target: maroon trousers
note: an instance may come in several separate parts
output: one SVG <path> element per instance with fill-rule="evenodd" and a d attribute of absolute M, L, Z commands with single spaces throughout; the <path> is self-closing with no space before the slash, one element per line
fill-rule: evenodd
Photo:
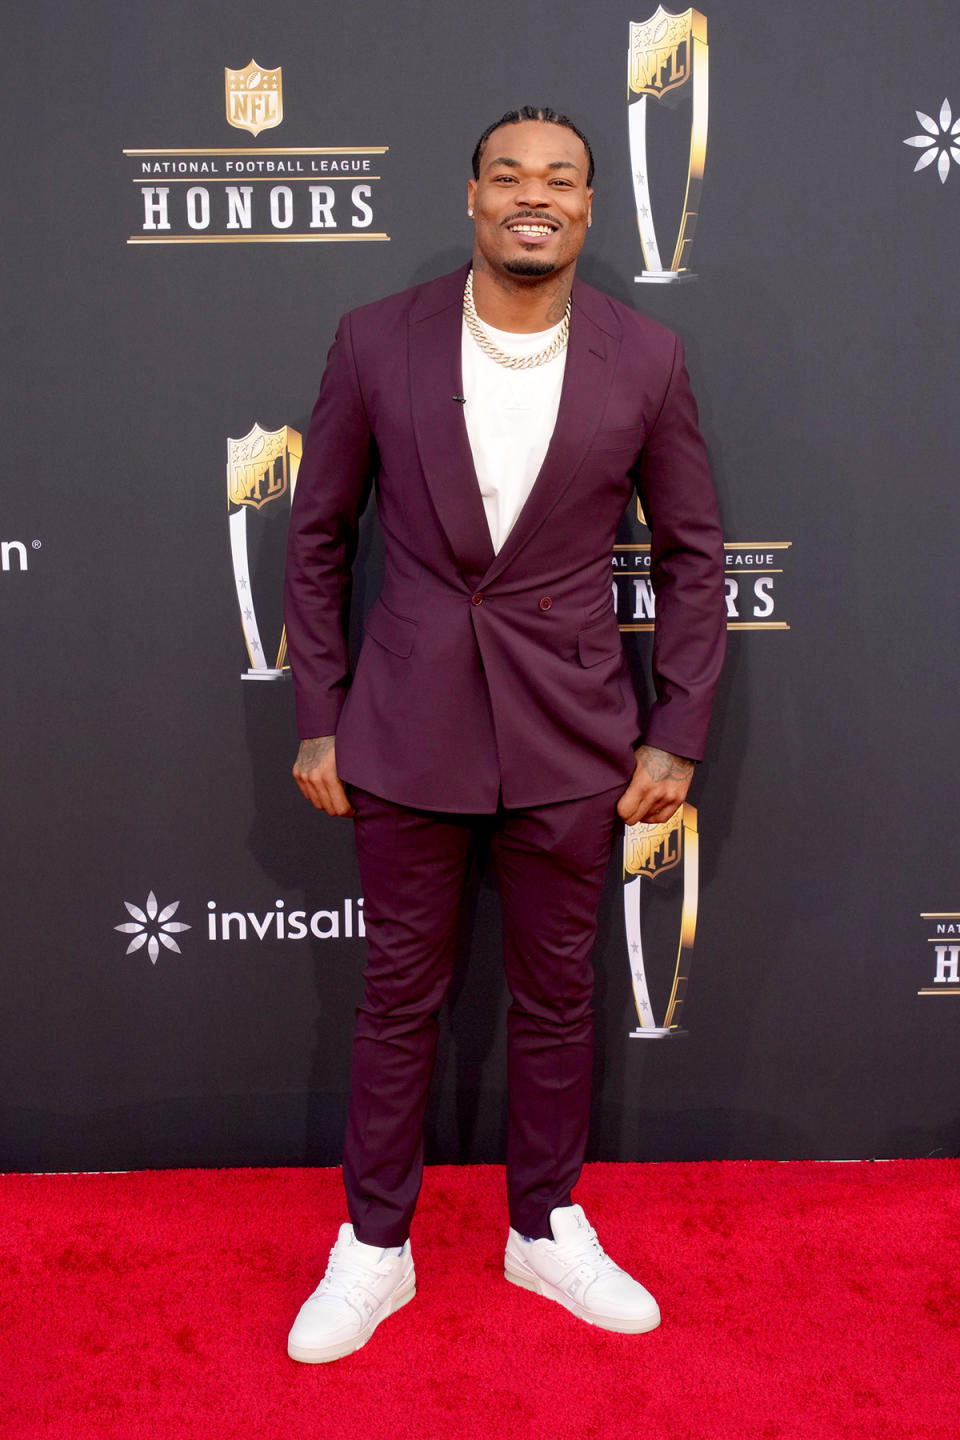
<path fill-rule="evenodd" d="M 568 1205 L 583 1162 L 588 1132 L 593 1051 L 592 954 L 599 898 L 614 838 L 619 787 L 600 794 L 559 804 L 487 815 L 454 815 L 408 809 L 351 786 L 368 945 L 364 1000 L 357 1011 L 353 1050 L 352 1086 L 343 1164 L 348 1211 L 358 1239 L 376 1246 L 399 1246 L 407 1237 L 422 1179 L 424 1114 L 435 1060 L 439 1011 L 452 975 L 461 903 L 474 847 L 487 833 L 501 894 L 505 972 L 512 999 L 507 1015 L 509 1111 L 507 1154 L 507 1190 L 510 1224 L 524 1235 L 549 1238 L 548 1215 L 555 1206 Z"/>

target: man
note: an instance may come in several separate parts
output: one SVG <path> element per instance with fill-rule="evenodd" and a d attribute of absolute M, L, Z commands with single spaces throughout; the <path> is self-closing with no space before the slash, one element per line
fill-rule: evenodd
<path fill-rule="evenodd" d="M 434 1060 L 438 1012 L 450 978 L 459 905 L 476 836 L 487 834 L 500 886 L 509 1007 L 506 1279 L 553 1299 L 589 1323 L 628 1333 L 652 1329 L 661 1318 L 654 1298 L 608 1258 L 572 1193 L 586 1150 L 592 1059 L 591 960 L 597 907 L 618 821 L 665 821 L 683 800 L 703 744 L 725 640 L 721 530 L 679 342 L 668 332 L 573 278 L 591 214 L 593 154 L 573 122 L 549 110 L 524 107 L 488 128 L 476 147 L 467 200 L 475 231 L 471 267 L 345 315 L 337 332 L 309 430 L 292 514 L 287 581 L 287 632 L 302 741 L 293 774 L 305 796 L 329 815 L 354 817 L 369 946 L 365 999 L 357 1013 L 344 1167 L 348 1211 L 322 1283 L 302 1308 L 289 1335 L 288 1354 L 304 1362 L 330 1361 L 363 1345 L 379 1322 L 416 1294 L 408 1231 L 422 1177 L 423 1117 Z M 615 529 L 635 489 L 651 529 L 651 573 L 657 599 L 653 663 L 657 699 L 642 731 L 609 592 Z M 356 674 L 349 674 L 345 632 L 357 522 L 373 481 L 385 545 L 384 589 L 369 614 Z"/>

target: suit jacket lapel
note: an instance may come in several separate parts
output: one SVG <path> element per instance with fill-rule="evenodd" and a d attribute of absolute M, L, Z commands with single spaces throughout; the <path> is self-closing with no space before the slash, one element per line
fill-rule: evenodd
<path fill-rule="evenodd" d="M 619 337 L 611 332 L 609 319 L 597 309 L 596 300 L 602 298 L 575 282 L 568 348 L 557 421 L 545 458 L 533 488 L 504 544 L 482 576 L 481 585 L 487 585 L 500 575 L 541 525 L 572 482 L 591 445 L 602 416 L 619 349 Z"/>
<path fill-rule="evenodd" d="M 461 342 L 462 296 L 467 267 L 463 267 L 437 286 L 412 310 L 409 333 L 411 401 L 415 436 L 426 482 L 436 511 L 456 559 L 465 576 L 473 582 L 490 566 L 494 553 L 466 429 L 463 405 L 452 398 L 462 394 Z"/>

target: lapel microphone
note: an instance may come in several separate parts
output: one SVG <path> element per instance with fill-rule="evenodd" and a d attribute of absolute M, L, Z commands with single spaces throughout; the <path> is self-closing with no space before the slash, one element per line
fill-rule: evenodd
<path fill-rule="evenodd" d="M 456 394 L 451 397 L 454 402 L 461 404 L 465 404 L 465 396 Z"/>

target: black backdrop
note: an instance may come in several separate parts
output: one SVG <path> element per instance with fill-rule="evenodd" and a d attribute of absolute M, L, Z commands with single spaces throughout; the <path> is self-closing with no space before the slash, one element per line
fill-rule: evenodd
<path fill-rule="evenodd" d="M 0 640 L 6 676 L 2 755 L 2 1164 L 13 1169 L 338 1161 L 347 1086 L 350 1026 L 363 964 L 358 885 L 347 826 L 314 815 L 288 778 L 295 745 L 290 680 L 250 682 L 229 540 L 226 444 L 254 428 L 304 430 L 339 313 L 453 267 L 469 252 L 464 190 L 475 135 L 508 106 L 543 102 L 569 111 L 590 135 L 597 158 L 595 220 L 579 273 L 681 333 L 717 478 L 737 598 L 734 629 L 708 757 L 694 782 L 700 832 L 700 915 L 682 1038 L 636 1040 L 617 857 L 611 867 L 598 948 L 598 1069 L 591 1155 L 601 1159 L 956 1154 L 957 872 L 951 826 L 956 794 L 955 590 L 958 308 L 955 252 L 960 154 L 946 143 L 960 104 L 956 11 L 948 4 L 709 1 L 709 136 L 692 284 L 643 285 L 627 135 L 627 28 L 652 12 L 610 0 L 548 12 L 530 3 L 307 6 L 296 0 L 73 6 L 34 0 L 6 9 L 5 219 L 7 456 L 0 524 Z M 495 893 L 480 874 L 444 1031 L 428 1133 L 431 1160 L 503 1158 L 503 1008 Z M 227 124 L 223 72 L 253 60 L 282 72 L 283 120 L 256 135 Z M 225 172 L 145 172 L 145 162 L 226 164 L 230 149 L 319 166 L 250 179 L 251 231 L 226 230 Z M 271 651 L 285 500 L 245 514 L 256 611 Z M 652 907 L 651 949 L 670 959 L 680 902 L 676 872 Z M 357 597 L 358 619 L 379 585 L 378 537 L 367 519 Z M 144 230 L 145 205 L 146 187 L 165 187 L 170 232 Z M 309 183 L 334 191 L 333 224 L 310 230 Z M 757 553 L 774 605 L 755 617 L 747 550 Z M 651 172 L 669 122 L 650 101 Z M 649 632 L 624 634 L 634 665 L 646 662 Z M 922 134 L 947 158 L 915 172 Z M 627 516 L 622 541 L 642 543 L 643 531 Z"/>

